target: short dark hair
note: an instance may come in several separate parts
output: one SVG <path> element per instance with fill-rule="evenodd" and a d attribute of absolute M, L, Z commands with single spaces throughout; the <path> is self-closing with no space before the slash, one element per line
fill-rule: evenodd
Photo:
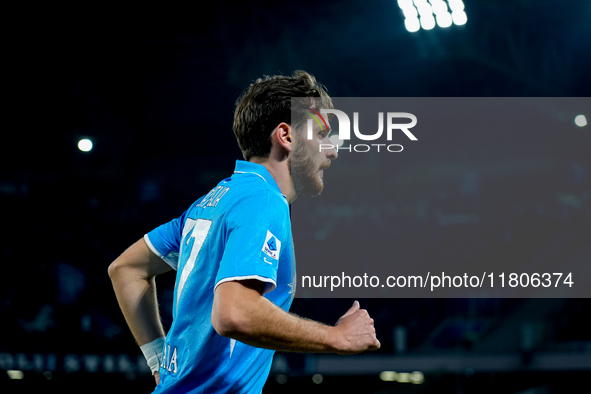
<path fill-rule="evenodd" d="M 292 125 L 291 97 L 305 97 L 311 100 L 305 102 L 305 106 L 319 110 L 319 107 L 332 108 L 332 102 L 324 86 L 317 82 L 314 76 L 302 70 L 296 70 L 292 76 L 277 75 L 260 78 L 250 85 L 240 96 L 236 102 L 236 109 L 234 115 L 233 129 L 245 160 L 249 160 L 253 157 L 268 158 L 272 147 L 271 135 L 276 126 L 283 122 L 290 125 L 297 130 L 303 122 L 303 111 L 296 111 L 295 124 Z M 300 114 L 302 119 L 297 118 Z"/>

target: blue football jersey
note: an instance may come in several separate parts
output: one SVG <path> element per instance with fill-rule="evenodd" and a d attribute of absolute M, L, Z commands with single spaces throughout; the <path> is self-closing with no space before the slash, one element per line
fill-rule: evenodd
<path fill-rule="evenodd" d="M 144 237 L 150 249 L 177 271 L 173 304 L 173 322 L 166 338 L 162 363 L 160 367 L 160 382 L 154 393 L 260 393 L 270 371 L 274 351 L 250 346 L 230 338 L 219 336 L 212 326 L 211 315 L 215 287 L 223 282 L 246 279 L 256 279 L 265 283 L 265 297 L 287 311 L 293 302 L 296 280 L 289 207 L 276 182 L 263 165 L 237 160 L 234 174 L 221 182 L 206 195 L 195 202 L 182 216 L 151 231 Z"/>

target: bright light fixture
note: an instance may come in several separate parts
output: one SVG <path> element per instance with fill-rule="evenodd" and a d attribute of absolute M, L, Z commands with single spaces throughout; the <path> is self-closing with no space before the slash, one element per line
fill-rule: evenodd
<path fill-rule="evenodd" d="M 81 139 L 80 141 L 79 139 L 78 146 L 79 150 L 84 152 L 88 152 L 93 149 L 93 144 L 91 140 L 89 139 Z"/>
<path fill-rule="evenodd" d="M 577 126 L 582 127 L 586 126 L 587 124 L 587 120 L 585 116 L 586 115 L 580 115 L 576 116 L 574 121 Z"/>
<path fill-rule="evenodd" d="M 444 0 L 397 0 L 398 5 L 402 11 L 405 17 L 405 27 L 410 32 L 416 32 L 422 28 L 425 30 L 431 30 L 437 25 L 442 28 L 447 28 L 454 24 L 459 26 L 467 23 L 467 15 L 464 10 L 465 6 L 462 0 L 447 0 L 447 4 Z"/>

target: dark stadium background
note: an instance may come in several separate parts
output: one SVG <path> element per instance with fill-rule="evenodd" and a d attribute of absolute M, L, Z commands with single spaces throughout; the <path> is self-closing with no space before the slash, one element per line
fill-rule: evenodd
<path fill-rule="evenodd" d="M 82 392 L 86 390 L 150 392 L 153 382 L 119 310 L 107 274 L 108 264 L 131 243 L 156 226 L 177 216 L 220 179 L 231 173 L 236 159 L 242 158 L 231 130 L 234 101 L 255 77 L 304 69 L 314 74 L 334 96 L 437 97 L 586 97 L 591 90 L 591 5 L 588 1 L 534 0 L 465 0 L 468 24 L 411 33 L 405 30 L 402 13 L 394 0 L 304 2 L 219 2 L 191 6 L 171 5 L 124 7 L 100 3 L 71 5 L 23 5 L 6 9 L 3 63 L 4 121 L 1 140 L 0 195 L 2 273 L 0 277 L 0 392 Z M 382 349 L 369 355 L 326 360 L 312 355 L 278 353 L 265 393 L 350 391 L 360 383 L 363 393 L 508 393 L 537 394 L 581 392 L 591 373 L 590 299 L 361 299 L 374 318 Z M 553 182 L 532 192 L 532 200 L 521 201 L 524 213 L 513 216 L 517 235 L 527 239 L 531 227 L 543 228 L 542 241 L 531 246 L 540 255 L 556 252 L 556 237 L 570 240 L 558 246 L 590 256 L 591 214 L 589 203 L 591 152 L 574 158 L 572 169 L 564 171 L 564 182 Z M 295 300 L 292 312 L 331 324 L 350 306 L 352 300 Z M 158 279 L 164 323 L 169 324 L 174 276 L 170 275 Z M 379 372 L 423 372 L 422 384 L 382 381 Z M 536 194 L 559 196 L 542 211 L 536 209 Z M 78 139 L 91 138 L 95 148 L 87 154 L 76 149 Z M 466 231 L 461 228 L 443 235 L 452 240 Z M 552 219 L 559 210 L 571 210 L 558 223 Z M 489 198 L 484 192 L 477 197 L 483 210 Z M 311 378 L 317 373 L 323 376 L 319 385 Z"/>

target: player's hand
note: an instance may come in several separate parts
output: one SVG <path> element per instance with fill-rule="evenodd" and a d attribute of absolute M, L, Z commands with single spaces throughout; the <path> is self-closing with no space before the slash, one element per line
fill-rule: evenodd
<path fill-rule="evenodd" d="M 159 380 L 160 380 L 159 376 L 159 372 L 157 371 L 156 371 L 153 376 L 154 376 L 156 384 L 157 385 L 159 384 Z"/>
<path fill-rule="evenodd" d="M 374 326 L 374 321 L 365 309 L 360 309 L 359 301 L 355 301 L 352 306 L 337 322 L 335 326 L 340 337 L 338 354 L 354 354 L 369 350 L 375 350 L 379 349 L 381 345 L 376 336 L 376 332 Z"/>

